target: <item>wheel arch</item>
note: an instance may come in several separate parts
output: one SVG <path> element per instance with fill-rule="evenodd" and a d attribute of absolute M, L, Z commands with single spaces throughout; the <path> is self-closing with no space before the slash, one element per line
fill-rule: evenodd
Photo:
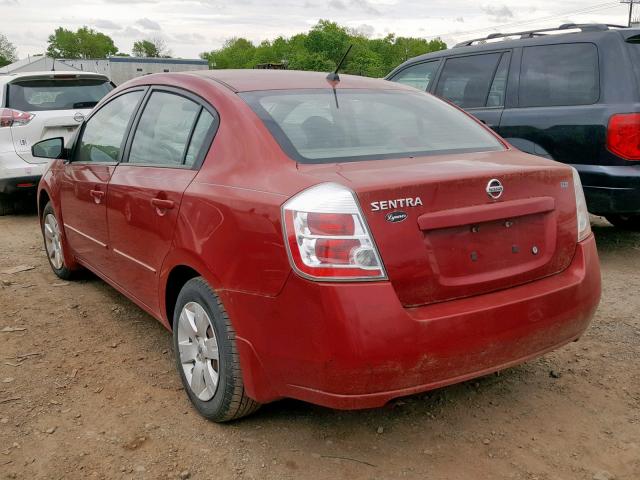
<path fill-rule="evenodd" d="M 179 264 L 174 266 L 169 272 L 164 287 L 164 302 L 163 306 L 168 328 L 172 331 L 173 325 L 173 316 L 179 293 L 187 282 L 193 278 L 203 276 L 200 272 L 190 266 L 182 264 Z"/>
<path fill-rule="evenodd" d="M 49 194 L 46 189 L 41 189 L 38 193 L 37 203 L 38 217 L 38 218 L 42 219 L 42 216 L 44 208 L 51 199 L 50 195 Z"/>
<path fill-rule="evenodd" d="M 217 294 L 222 294 L 222 286 L 219 279 L 207 264 L 199 261 L 195 254 L 183 249 L 173 249 L 163 265 L 160 286 L 160 300 L 164 299 L 164 303 L 160 307 L 162 315 L 161 321 L 166 328 L 172 331 L 173 317 L 179 293 L 185 284 L 193 278 L 202 277 Z M 240 336 L 236 336 L 237 346 L 243 373 L 243 381 L 249 397 L 264 402 L 281 398 L 280 394 L 273 390 L 271 381 L 250 341 Z M 234 328 L 233 314 L 225 307 L 231 323 Z"/>

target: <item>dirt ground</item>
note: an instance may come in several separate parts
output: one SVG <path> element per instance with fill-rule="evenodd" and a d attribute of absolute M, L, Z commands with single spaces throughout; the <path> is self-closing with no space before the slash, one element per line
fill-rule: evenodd
<path fill-rule="evenodd" d="M 78 478 L 311 479 L 535 479 L 640 480 L 640 234 L 617 231 L 602 220 L 594 219 L 603 272 L 603 299 L 594 322 L 582 339 L 542 358 L 498 374 L 402 400 L 373 411 L 338 412 L 287 399 L 263 407 L 256 415 L 233 424 L 217 425 L 200 418 L 190 406 L 175 370 L 170 336 L 161 325 L 100 280 L 91 277 L 78 282 L 62 282 L 55 277 L 46 262 L 35 214 L 0 217 L 0 271 L 22 265 L 35 267 L 22 273 L 0 274 L 0 478 L 74 479 Z"/>

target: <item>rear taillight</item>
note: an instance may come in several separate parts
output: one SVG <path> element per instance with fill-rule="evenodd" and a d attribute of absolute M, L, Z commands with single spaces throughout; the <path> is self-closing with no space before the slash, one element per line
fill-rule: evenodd
<path fill-rule="evenodd" d="M 588 237 L 591 232 L 590 220 L 585 197 L 578 171 L 575 168 L 571 167 L 572 169 L 574 190 L 576 202 L 577 223 L 578 231 L 577 241 L 579 242 Z"/>
<path fill-rule="evenodd" d="M 293 268 L 302 276 L 316 280 L 374 280 L 386 278 L 380 257 L 354 193 L 349 189 L 336 183 L 323 183 L 310 188 L 289 199 L 282 207 L 285 239 Z"/>
<path fill-rule="evenodd" d="M 617 114 L 612 116 L 609 121 L 607 136 L 607 146 L 608 150 L 626 160 L 633 161 L 640 161 L 640 113 L 629 113 L 627 114 Z"/>
<path fill-rule="evenodd" d="M 10 127 L 16 125 L 24 125 L 30 122 L 34 118 L 34 114 L 13 109 L 3 108 L 0 111 L 0 127 Z"/>

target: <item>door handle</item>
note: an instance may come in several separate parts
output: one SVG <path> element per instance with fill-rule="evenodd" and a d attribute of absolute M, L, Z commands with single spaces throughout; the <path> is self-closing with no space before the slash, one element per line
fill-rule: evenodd
<path fill-rule="evenodd" d="M 96 204 L 102 203 L 101 202 L 105 194 L 105 192 L 98 190 L 90 190 L 90 194 L 93 198 Z"/>
<path fill-rule="evenodd" d="M 159 210 L 166 210 L 173 209 L 175 204 L 174 201 L 170 200 L 162 199 L 158 198 L 155 198 L 151 199 L 151 204 L 157 208 Z"/>

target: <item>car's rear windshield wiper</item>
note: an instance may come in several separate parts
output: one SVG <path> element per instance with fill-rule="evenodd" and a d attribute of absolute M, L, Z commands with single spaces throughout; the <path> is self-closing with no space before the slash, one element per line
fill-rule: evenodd
<path fill-rule="evenodd" d="M 640 44 L 640 35 L 636 35 L 634 36 L 628 37 L 626 40 L 627 43 L 636 44 Z"/>
<path fill-rule="evenodd" d="M 80 102 L 74 103 L 72 108 L 76 109 L 87 108 L 93 108 L 99 102 L 95 101 L 87 101 L 85 102 Z"/>

